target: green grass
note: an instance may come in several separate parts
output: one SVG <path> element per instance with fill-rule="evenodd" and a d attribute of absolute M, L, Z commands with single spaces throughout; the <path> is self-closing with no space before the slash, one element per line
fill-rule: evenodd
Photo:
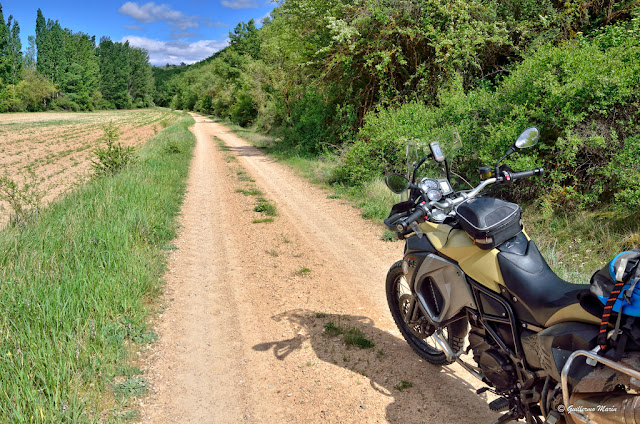
<path fill-rule="evenodd" d="M 393 242 L 393 241 L 397 240 L 396 236 L 396 232 L 388 230 L 385 229 L 383 235 L 381 236 L 382 240 L 387 241 Z"/>
<path fill-rule="evenodd" d="M 255 224 L 264 223 L 270 223 L 274 222 L 274 219 L 270 217 L 268 218 L 255 219 L 251 222 Z"/>
<path fill-rule="evenodd" d="M 136 396 L 145 393 L 148 387 L 148 382 L 144 379 L 137 377 L 130 377 L 123 381 L 114 385 L 114 392 L 122 397 L 127 398 L 132 396 Z"/>
<path fill-rule="evenodd" d="M 538 246 L 541 252 L 553 270 L 564 279 L 576 283 L 588 283 L 593 273 L 611 260 L 617 253 L 640 246 L 640 215 L 635 211 L 606 210 L 598 211 L 575 211 L 568 213 L 545 216 L 535 205 L 524 208 L 525 229 Z"/>
<path fill-rule="evenodd" d="M 275 205 L 271 203 L 267 200 L 263 198 L 259 198 L 258 197 L 256 206 L 254 207 L 254 211 L 262 213 L 269 216 L 277 216 L 277 209 Z"/>
<path fill-rule="evenodd" d="M 400 391 L 400 392 L 409 388 L 413 387 L 413 385 L 410 381 L 404 380 L 403 380 L 395 386 L 396 390 Z"/>
<path fill-rule="evenodd" d="M 324 326 L 324 333 L 330 337 L 336 337 L 342 334 L 344 343 L 348 346 L 354 346 L 363 349 L 373 348 L 375 346 L 374 342 L 368 339 L 360 329 L 353 327 L 347 328 L 337 325 L 334 322 L 330 321 Z"/>
<path fill-rule="evenodd" d="M 295 272 L 296 275 L 304 276 L 306 275 L 310 275 L 312 271 L 311 270 L 311 269 L 307 267 L 303 267 Z"/>
<path fill-rule="evenodd" d="M 115 383 L 123 370 L 122 364 L 134 359 L 134 346 L 152 342 L 156 337 L 147 324 L 154 300 L 163 289 L 159 279 L 165 269 L 166 249 L 175 235 L 177 215 L 182 201 L 191 153 L 195 138 L 187 129 L 194 121 L 186 115 L 180 122 L 165 129 L 140 150 L 138 161 L 118 174 L 94 180 L 43 210 L 24 227 L 10 226 L 0 232 L 0 379 L 0 422 L 91 422 L 112 420 L 107 415 L 119 416 L 128 404 L 116 402 L 116 393 L 126 389 Z M 131 390 L 137 391 L 140 385 L 132 383 Z M 179 146 L 178 151 L 166 145 Z"/>
<path fill-rule="evenodd" d="M 240 193 L 246 196 L 258 196 L 263 194 L 260 190 L 254 187 L 250 187 L 246 188 L 242 188 L 236 189 L 236 192 Z"/>
<path fill-rule="evenodd" d="M 324 326 L 324 333 L 329 336 L 331 337 L 335 337 L 339 335 L 343 334 L 344 330 L 331 321 Z"/>

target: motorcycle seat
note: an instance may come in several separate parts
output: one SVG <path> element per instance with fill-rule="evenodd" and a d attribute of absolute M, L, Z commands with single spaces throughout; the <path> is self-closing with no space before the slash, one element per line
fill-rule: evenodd
<path fill-rule="evenodd" d="M 501 251 L 498 255 L 498 261 L 503 279 L 511 297 L 515 296 L 518 300 L 512 303 L 521 319 L 527 320 L 526 315 L 530 315 L 529 319 L 533 318 L 538 325 L 546 327 L 551 317 L 562 309 L 572 305 L 576 305 L 571 311 L 578 311 L 578 315 L 589 314 L 579 307 L 579 294 L 589 291 L 589 284 L 573 284 L 563 280 L 552 271 L 532 240 L 529 240 L 526 246 L 526 250 L 515 252 Z M 571 320 L 572 316 L 568 316 L 563 320 Z M 519 313 L 519 309 L 524 311 Z"/>

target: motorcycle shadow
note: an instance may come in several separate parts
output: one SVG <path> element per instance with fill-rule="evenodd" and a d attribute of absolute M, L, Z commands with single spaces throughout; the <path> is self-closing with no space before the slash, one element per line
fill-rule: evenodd
<path fill-rule="evenodd" d="M 317 358 L 325 362 L 364 376 L 375 391 L 394 400 L 386 407 L 386 421 L 391 422 L 414 423 L 472 423 L 493 422 L 499 416 L 488 408 L 486 395 L 476 395 L 476 388 L 469 382 L 473 377 L 465 375 L 458 367 L 432 365 L 419 358 L 410 348 L 402 338 L 376 327 L 373 320 L 365 316 L 329 314 L 301 309 L 296 309 L 272 317 L 276 322 L 288 321 L 297 335 L 293 338 L 254 345 L 253 350 L 264 352 L 272 351 L 276 359 L 283 360 L 293 353 L 302 350 L 309 344 Z"/>

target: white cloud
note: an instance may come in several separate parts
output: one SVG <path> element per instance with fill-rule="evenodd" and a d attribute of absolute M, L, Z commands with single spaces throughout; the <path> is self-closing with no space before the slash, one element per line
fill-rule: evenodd
<path fill-rule="evenodd" d="M 149 24 L 160 21 L 166 21 L 168 24 L 181 31 L 197 28 L 202 25 L 209 26 L 213 26 L 209 19 L 196 16 L 189 16 L 179 11 L 172 9 L 169 5 L 163 4 L 158 5 L 153 2 L 149 2 L 141 5 L 136 2 L 127 2 L 118 9 L 119 13 L 132 17 L 139 23 Z"/>
<path fill-rule="evenodd" d="M 138 3 L 132 2 L 127 2 L 119 9 L 119 13 L 130 16 L 140 22 L 147 23 L 151 23 L 162 20 L 169 20 L 173 21 L 182 19 L 186 16 L 181 12 L 172 10 L 168 5 L 164 4 L 160 5 L 150 2 L 143 5 L 138 5 Z"/>
<path fill-rule="evenodd" d="M 258 6 L 258 0 L 222 0 L 220 4 L 225 7 L 234 9 L 257 8 Z"/>
<path fill-rule="evenodd" d="M 227 46 L 227 40 L 222 41 L 214 40 L 202 40 L 190 43 L 183 41 L 162 41 L 136 36 L 124 36 L 121 42 L 129 41 L 132 46 L 146 49 L 149 53 L 150 61 L 151 65 L 160 66 L 167 64 L 179 64 L 183 62 L 187 64 L 191 64 L 202 60 L 212 55 Z"/>

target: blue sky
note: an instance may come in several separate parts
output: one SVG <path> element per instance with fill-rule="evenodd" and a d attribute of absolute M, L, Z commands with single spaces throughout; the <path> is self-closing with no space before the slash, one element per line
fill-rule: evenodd
<path fill-rule="evenodd" d="M 268 0 L 187 0 L 179 1 L 173 0 L 149 2 L 145 1 L 107 0 L 90 1 L 68 0 L 53 1 L 39 0 L 0 0 L 5 20 L 11 15 L 19 22 L 24 52 L 27 47 L 27 37 L 35 34 L 36 9 L 40 8 L 47 19 L 58 20 L 62 26 L 76 32 L 82 32 L 96 36 L 97 43 L 102 36 L 108 36 L 114 41 L 129 41 L 131 45 L 148 49 L 152 65 L 177 64 L 183 62 L 190 64 L 210 56 L 217 51 L 226 46 L 229 32 L 241 21 L 245 22 L 253 18 L 258 22 L 274 8 L 275 4 Z"/>

